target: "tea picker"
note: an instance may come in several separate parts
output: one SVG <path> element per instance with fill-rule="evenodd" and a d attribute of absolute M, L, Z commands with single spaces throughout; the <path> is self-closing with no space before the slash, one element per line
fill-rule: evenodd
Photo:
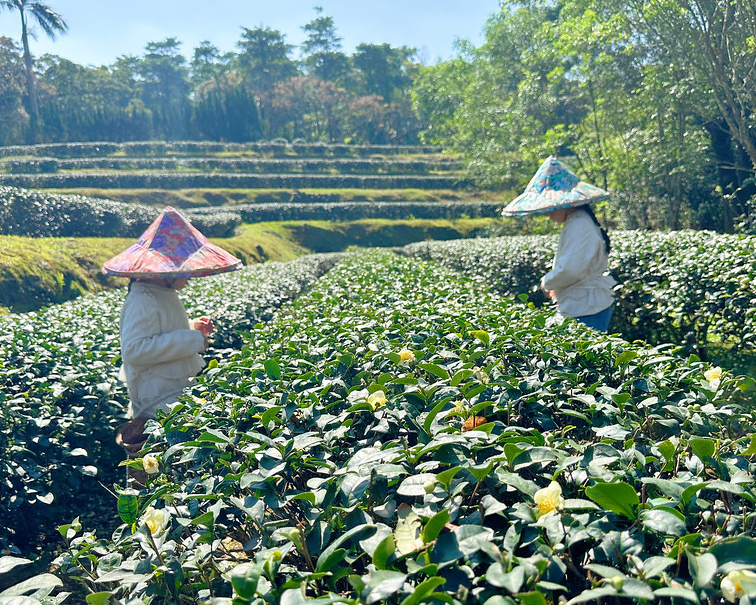
<path fill-rule="evenodd" d="M 522 194 L 513 200 L 503 209 L 502 214 L 506 216 L 545 214 L 552 220 L 562 225 L 556 252 L 551 270 L 540 279 L 540 287 L 556 304 L 561 315 L 574 318 L 578 321 L 593 328 L 606 332 L 610 322 L 616 282 L 608 273 L 607 269 L 610 246 L 609 237 L 598 221 L 590 205 L 596 202 L 609 199 L 609 194 L 604 190 L 580 180 L 567 166 L 554 156 L 549 156 L 535 174 Z"/>
<path fill-rule="evenodd" d="M 126 382 L 130 402 L 128 414 L 131 419 L 117 430 L 116 440 L 124 449 L 128 458 L 136 458 L 146 439 L 144 428 L 147 421 L 156 418 L 157 410 L 167 411 L 205 365 L 201 353 L 208 347 L 208 338 L 215 330 L 211 317 L 204 317 L 190 320 L 178 295 L 189 279 L 242 269 L 242 261 L 213 244 L 178 211 L 167 206 L 134 244 L 105 263 L 101 272 L 111 275 L 130 278 L 129 289 L 120 314 L 120 338 L 122 361 L 119 377 Z M 127 467 L 133 480 L 143 484 L 146 477 L 143 471 Z"/>

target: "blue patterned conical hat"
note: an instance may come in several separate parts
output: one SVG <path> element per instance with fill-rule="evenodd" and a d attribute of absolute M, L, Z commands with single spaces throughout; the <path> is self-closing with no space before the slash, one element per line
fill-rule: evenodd
<path fill-rule="evenodd" d="M 537 171 L 522 194 L 513 200 L 503 209 L 502 214 L 506 216 L 524 215 L 546 213 L 556 209 L 573 207 L 609 199 L 609 194 L 605 190 L 582 181 L 564 164 L 554 156 L 549 156 Z"/>

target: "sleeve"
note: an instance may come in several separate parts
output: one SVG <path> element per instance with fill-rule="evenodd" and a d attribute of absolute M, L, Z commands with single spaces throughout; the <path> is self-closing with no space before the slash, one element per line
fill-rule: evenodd
<path fill-rule="evenodd" d="M 541 278 L 541 287 L 545 290 L 560 290 L 576 283 L 587 276 L 587 270 L 591 261 L 597 252 L 597 246 L 602 245 L 596 238 L 592 230 L 586 231 L 579 222 L 572 222 L 564 225 L 560 236 L 562 240 L 559 247 L 559 251 L 554 261 L 552 270 Z"/>
<path fill-rule="evenodd" d="M 142 301 L 125 308 L 121 326 L 121 343 L 122 355 L 124 362 L 134 367 L 154 365 L 158 363 L 181 359 L 201 352 L 204 348 L 204 339 L 201 333 L 187 328 L 160 334 L 160 314 L 153 309 L 149 309 Z"/>

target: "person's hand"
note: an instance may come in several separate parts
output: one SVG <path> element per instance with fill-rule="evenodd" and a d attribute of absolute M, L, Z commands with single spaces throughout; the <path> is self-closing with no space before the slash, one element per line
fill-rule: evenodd
<path fill-rule="evenodd" d="M 193 320 L 193 328 L 199 331 L 206 337 L 215 332 L 215 327 L 213 322 L 211 318 L 206 316 L 202 316 Z"/>

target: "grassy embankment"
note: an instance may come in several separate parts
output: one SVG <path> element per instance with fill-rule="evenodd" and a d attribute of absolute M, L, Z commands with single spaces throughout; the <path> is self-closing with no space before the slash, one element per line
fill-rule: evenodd
<path fill-rule="evenodd" d="M 132 244 L 134 239 L 116 238 L 34 238 L 0 235 L 0 310 L 19 312 L 34 310 L 44 305 L 69 300 L 83 293 L 123 285 L 125 280 L 102 275 L 99 270 L 104 261 Z M 212 240 L 249 264 L 271 260 L 288 260 L 310 252 L 340 251 L 350 246 L 396 246 L 419 240 L 469 237 L 494 224 L 495 219 L 417 220 L 390 220 L 372 219 L 339 223 L 324 221 L 295 221 L 242 225 L 234 237 Z"/>

